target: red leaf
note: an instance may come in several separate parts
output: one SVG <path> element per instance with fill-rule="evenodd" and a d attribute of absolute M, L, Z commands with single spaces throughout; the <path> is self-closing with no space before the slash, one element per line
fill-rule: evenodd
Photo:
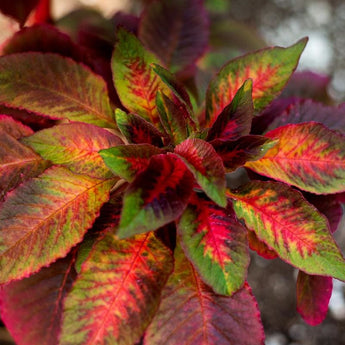
<path fill-rule="evenodd" d="M 173 267 L 171 252 L 151 233 L 136 236 L 129 240 L 118 240 L 113 229 L 109 229 L 102 238 L 95 243 L 87 259 L 83 264 L 81 271 L 65 301 L 63 316 L 62 332 L 59 345 L 73 345 L 77 343 L 85 345 L 104 344 L 134 344 L 138 341 L 151 320 L 158 307 L 160 300 L 161 291 Z"/>
<path fill-rule="evenodd" d="M 207 140 L 210 141 L 214 139 L 231 140 L 236 140 L 245 135 L 250 133 L 251 126 L 254 110 L 252 100 L 252 80 L 247 80 L 237 92 L 230 104 L 223 109 L 223 110 L 214 121 L 208 133 Z"/>
<path fill-rule="evenodd" d="M 215 292 L 224 295 L 231 295 L 244 285 L 247 274 L 247 268 L 249 264 L 249 257 L 247 241 L 247 231 L 236 220 L 233 213 L 230 209 L 226 210 L 214 204 L 213 202 L 194 193 L 186 209 L 177 224 L 177 228 L 181 238 L 181 244 L 187 256 L 191 261 L 205 283 L 211 286 Z"/>
<path fill-rule="evenodd" d="M 17 344 L 26 345 L 58 345 L 58 341 L 61 327 L 62 305 L 64 299 L 70 290 L 72 283 L 76 276 L 74 267 L 75 257 L 75 250 L 74 253 L 63 259 L 58 260 L 47 268 L 44 268 L 37 273 L 27 278 L 4 285 L 0 291 L 1 311 L 1 317 Z"/>
<path fill-rule="evenodd" d="M 151 2 L 142 14 L 139 29 L 139 37 L 145 45 L 159 57 L 172 72 L 180 71 L 193 64 L 203 54 L 207 47 L 208 41 L 208 21 L 206 12 L 202 1 L 198 0 L 176 0 L 174 1 L 166 0 Z"/>
<path fill-rule="evenodd" d="M 332 278 L 323 276 L 309 275 L 300 270 L 297 279 L 297 283 L 296 287 L 297 291 L 297 310 L 307 323 L 313 326 L 320 324 L 323 321 L 327 314 L 329 301 L 332 293 Z"/>
<path fill-rule="evenodd" d="M 22 123 L 15 120 L 11 117 L 6 115 L 0 115 L 0 130 L 4 131 L 15 139 L 19 139 L 22 137 L 28 136 L 33 134 L 33 130 L 29 127 L 22 124 Z"/>
<path fill-rule="evenodd" d="M 175 154 L 161 154 L 152 157 L 146 170 L 137 175 L 126 191 L 123 201 L 123 206 L 118 234 L 119 238 L 129 237 L 135 234 L 148 231 L 155 230 L 173 221 L 179 217 L 186 207 L 193 188 L 194 178 L 185 165 Z"/>
<path fill-rule="evenodd" d="M 214 293 L 208 286 L 203 283 L 196 272 L 178 247 L 175 251 L 175 268 L 162 292 L 162 299 L 158 311 L 146 332 L 144 340 L 144 345 L 187 345 L 191 344 L 214 345 L 236 345 L 240 344 L 253 345 L 264 345 L 264 334 L 256 301 L 252 294 L 249 286 L 247 285 L 232 296 L 222 296 Z"/>
<path fill-rule="evenodd" d="M 0 11 L 4 13 L 6 15 L 10 16 L 20 23 L 21 26 L 23 26 L 27 18 L 33 9 L 36 7 L 39 2 L 39 0 L 18 0 L 14 1 L 8 0 L 1 0 L 0 7 Z"/>
<path fill-rule="evenodd" d="M 195 138 L 193 139 L 188 139 L 176 146 L 174 152 L 181 157 L 195 177 L 198 183 L 207 195 L 220 206 L 225 207 L 227 202 L 225 195 L 225 190 L 226 184 L 224 167 L 221 159 L 212 146 L 212 145 L 200 139 Z"/>
<path fill-rule="evenodd" d="M 38 4 L 35 9 L 31 14 L 28 19 L 26 23 L 26 25 L 33 25 L 48 22 L 52 20 L 50 13 L 51 9 L 51 0 L 39 0 Z"/>
<path fill-rule="evenodd" d="M 266 259 L 273 259 L 277 257 L 278 256 L 275 251 L 274 251 L 267 246 L 264 241 L 259 240 L 254 231 L 249 230 L 248 233 L 248 240 L 250 249 L 253 250 Z"/>

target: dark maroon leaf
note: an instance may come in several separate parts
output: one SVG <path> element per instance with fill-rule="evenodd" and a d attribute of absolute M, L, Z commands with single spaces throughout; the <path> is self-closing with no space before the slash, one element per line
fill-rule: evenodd
<path fill-rule="evenodd" d="M 39 2 L 39 0 L 1 0 L 0 5 L 0 11 L 9 16 L 13 18 L 20 23 L 21 27 L 25 22 L 32 10 L 36 7 Z"/>

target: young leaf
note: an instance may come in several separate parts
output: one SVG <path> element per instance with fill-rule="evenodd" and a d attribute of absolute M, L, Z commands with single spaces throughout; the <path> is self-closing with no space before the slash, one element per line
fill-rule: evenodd
<path fill-rule="evenodd" d="M 257 135 L 248 135 L 242 137 L 237 140 L 233 141 L 213 140 L 211 143 L 217 153 L 221 158 L 225 167 L 227 172 L 230 172 L 235 170 L 239 167 L 243 166 L 246 162 L 258 160 L 264 156 L 268 150 L 275 146 L 279 141 L 275 139 L 270 139 L 266 137 Z"/>
<path fill-rule="evenodd" d="M 130 144 L 126 145 L 121 145 L 102 150 L 99 153 L 102 158 L 107 166 L 118 176 L 130 182 L 134 180 L 135 176 L 144 170 L 148 167 L 150 158 L 155 155 L 162 153 L 162 150 L 154 146 L 147 144 Z"/>
<path fill-rule="evenodd" d="M 173 267 L 171 252 L 151 233 L 138 235 L 129 240 L 118 240 L 114 234 L 114 229 L 110 229 L 93 247 L 87 260 L 83 263 L 81 272 L 65 301 L 60 345 L 70 345 L 81 344 L 85 345 L 104 344 L 134 344 L 138 341 L 151 320 L 159 304 L 161 291 Z"/>
<path fill-rule="evenodd" d="M 329 301 L 332 293 L 332 278 L 321 276 L 309 275 L 301 271 L 299 271 L 296 284 L 297 298 L 297 310 L 307 323 L 313 326 L 320 324 L 323 321 L 327 314 Z"/>
<path fill-rule="evenodd" d="M 242 85 L 235 95 L 231 103 L 223 109 L 223 110 L 215 120 L 208 133 L 207 140 L 210 141 L 214 139 L 231 140 L 236 140 L 245 135 L 248 135 L 250 132 L 254 109 L 253 110 L 252 95 L 252 80 L 249 79 Z"/>
<path fill-rule="evenodd" d="M 253 181 L 234 191 L 227 191 L 228 196 L 233 199 L 234 210 L 239 219 L 243 219 L 248 229 L 255 231 L 257 237 L 271 248 L 285 261 L 309 274 L 331 276 L 341 280 L 345 280 L 345 261 L 330 232 L 327 219 L 302 197 L 301 193 L 284 184 L 276 182 Z"/>
<path fill-rule="evenodd" d="M 141 42 L 132 34 L 120 28 L 117 32 L 118 43 L 115 46 L 111 62 L 113 74 L 113 80 L 120 99 L 122 103 L 129 111 L 138 114 L 155 125 L 159 120 L 155 102 L 156 96 L 158 90 L 164 90 L 168 92 L 168 88 L 155 73 L 150 65 L 153 63 L 159 63 L 158 59 L 151 53 L 145 49 Z"/>
<path fill-rule="evenodd" d="M 7 125 L 2 121 L 0 125 L 0 133 L 1 140 L 0 151 L 0 202 L 7 192 L 30 178 L 38 175 L 44 171 L 49 166 L 48 162 L 44 160 L 30 149 L 19 142 L 6 131 L 16 135 L 21 135 L 22 129 L 16 126 L 15 127 L 11 125 L 10 129 L 3 130 L 1 127 L 5 128 Z"/>
<path fill-rule="evenodd" d="M 181 157 L 195 177 L 198 183 L 207 195 L 220 206 L 225 207 L 227 203 L 225 195 L 226 182 L 225 179 L 225 170 L 221 159 L 212 146 L 212 145 L 200 139 L 194 138 L 192 139 L 188 139 L 176 146 L 174 152 Z"/>
<path fill-rule="evenodd" d="M 5 132 L 11 136 L 16 139 L 20 139 L 22 137 L 28 136 L 34 134 L 33 130 L 29 127 L 15 120 L 10 116 L 4 115 L 0 115 L 0 130 L 1 130 Z"/>
<path fill-rule="evenodd" d="M 126 191 L 123 200 L 123 206 L 118 234 L 119 238 L 129 237 L 136 234 L 157 229 L 173 221 L 181 215 L 185 208 L 192 191 L 194 180 L 192 175 L 183 162 L 175 154 L 161 154 L 152 157 L 146 170 L 138 174 Z"/>
<path fill-rule="evenodd" d="M 76 276 L 74 266 L 75 254 L 71 253 L 68 257 L 59 260 L 27 278 L 4 285 L 0 291 L 1 311 L 1 316 L 3 321 L 6 325 L 17 344 L 26 345 L 40 344 L 41 345 L 58 345 L 58 340 L 61 326 L 62 306 L 63 301 L 69 291 Z"/>
<path fill-rule="evenodd" d="M 113 111 L 109 102 L 106 85 L 103 79 L 93 73 L 83 65 L 77 63 L 72 60 L 55 54 L 32 52 L 8 55 L 0 57 L 0 104 L 10 107 L 22 109 L 54 119 L 64 119 L 89 123 L 102 127 L 116 128 L 113 116 Z"/>
<path fill-rule="evenodd" d="M 28 276 L 68 253 L 71 247 L 80 242 L 84 234 L 91 226 L 97 216 L 103 203 L 107 201 L 111 187 L 115 183 L 115 179 L 103 180 L 90 178 L 82 175 L 77 175 L 64 168 L 54 167 L 25 183 L 9 194 L 0 209 L 0 264 L 1 268 L 0 275 L 0 282 L 3 283 Z"/>
<path fill-rule="evenodd" d="M 149 122 L 137 115 L 132 113 L 128 114 L 123 111 L 119 109 L 116 109 L 115 114 L 117 126 L 123 135 L 128 141 L 129 143 L 138 144 L 149 144 L 160 147 L 163 146 L 162 139 L 163 134 L 159 132 L 159 130 Z"/>
<path fill-rule="evenodd" d="M 345 191 L 345 136 L 337 132 L 330 130 L 321 124 L 310 122 L 311 123 L 294 124 L 281 127 L 269 132 L 265 135 L 269 138 L 279 138 L 279 143 L 268 151 L 264 157 L 257 161 L 253 162 L 248 162 L 246 166 L 258 173 L 275 179 L 295 186 L 303 190 L 318 194 L 322 194 L 335 193 Z"/>
<path fill-rule="evenodd" d="M 189 66 L 194 64 L 197 59 L 203 54 L 207 47 L 208 41 L 208 17 L 201 0 L 178 0 L 174 1 L 166 0 L 151 2 L 143 13 L 141 19 L 139 29 L 139 37 L 144 44 L 148 48 L 161 58 L 170 71 L 175 72 L 180 71 Z"/>
<path fill-rule="evenodd" d="M 253 345 L 263 345 L 264 334 L 257 305 L 250 288 L 247 284 L 240 290 L 230 297 L 216 294 L 205 284 L 201 280 L 196 272 L 183 254 L 182 250 L 178 247 L 175 251 L 175 268 L 162 292 L 162 300 L 157 313 L 146 332 L 144 340 L 144 345 L 186 345 L 191 344 L 216 345 L 236 345 L 240 344 Z"/>
<path fill-rule="evenodd" d="M 240 87 L 247 79 L 251 78 L 253 82 L 253 99 L 254 109 L 258 112 L 267 106 L 282 90 L 297 65 L 300 56 L 307 42 L 307 39 L 302 39 L 290 47 L 284 48 L 279 47 L 267 48 L 232 60 L 223 67 L 218 74 L 209 85 L 206 96 L 206 123 L 212 123 L 223 110 L 231 101 Z"/>
<path fill-rule="evenodd" d="M 71 123 L 58 125 L 51 128 L 42 130 L 29 137 L 23 139 L 22 142 L 31 147 L 45 159 L 57 164 L 63 165 L 67 167 L 72 171 L 79 174 L 83 174 L 97 178 L 111 178 L 111 173 L 104 163 L 98 152 L 101 149 L 105 149 L 122 143 L 121 139 L 104 129 L 93 125 L 82 123 Z"/>
<path fill-rule="evenodd" d="M 249 264 L 249 255 L 247 243 L 247 231 L 239 224 L 230 210 L 225 210 L 216 205 L 211 201 L 194 194 L 177 224 L 177 230 L 181 237 L 181 244 L 187 256 L 191 261 L 205 283 L 212 287 L 216 294 L 231 295 L 244 285 L 247 274 L 247 268 Z"/>

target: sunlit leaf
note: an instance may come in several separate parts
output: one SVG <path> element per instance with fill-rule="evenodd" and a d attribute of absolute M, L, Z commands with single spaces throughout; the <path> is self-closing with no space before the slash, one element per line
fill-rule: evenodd
<path fill-rule="evenodd" d="M 259 111 L 266 107 L 282 90 L 297 65 L 300 56 L 307 42 L 307 39 L 302 39 L 295 44 L 287 48 L 276 47 L 263 49 L 232 60 L 224 66 L 211 82 L 208 88 L 206 98 L 206 122 L 213 122 L 215 119 L 231 101 L 245 80 L 251 78 L 253 82 L 253 102 L 255 111 Z"/>
<path fill-rule="evenodd" d="M 231 140 L 236 140 L 245 135 L 248 135 L 250 132 L 254 109 L 253 110 L 252 95 L 252 80 L 249 79 L 242 85 L 235 95 L 234 98 L 230 104 L 224 108 L 217 118 L 213 118 L 214 122 L 208 133 L 207 140 L 210 141 L 214 139 Z"/>
<path fill-rule="evenodd" d="M 155 155 L 162 153 L 162 150 L 152 145 L 146 144 L 129 144 L 127 145 L 121 145 L 117 146 L 104 150 L 100 151 L 100 155 L 103 159 L 105 163 L 116 175 L 121 177 L 128 181 L 133 181 L 136 175 L 143 171 L 148 167 L 150 158 Z"/>
<path fill-rule="evenodd" d="M 299 271 L 296 284 L 297 300 L 297 310 L 308 324 L 314 326 L 319 324 L 323 321 L 327 314 L 329 301 L 332 293 L 332 278 L 321 276 L 309 275 L 301 271 Z"/>
<path fill-rule="evenodd" d="M 257 304 L 248 285 L 230 297 L 216 294 L 209 287 L 203 283 L 196 272 L 178 247 L 175 251 L 175 269 L 163 290 L 161 303 L 157 313 L 146 332 L 144 340 L 144 345 L 186 345 L 191 344 L 216 345 L 236 345 L 240 344 L 253 345 L 263 345 L 264 335 Z"/>
<path fill-rule="evenodd" d="M 311 123 L 294 124 L 281 127 L 267 133 L 266 136 L 273 139 L 275 138 L 279 139 L 279 143 L 269 150 L 262 159 L 253 162 L 249 162 L 245 165 L 258 173 L 292 185 L 304 190 L 317 194 L 335 193 L 345 191 L 345 136 L 337 132 L 330 130 L 321 124 L 310 122 Z"/>
<path fill-rule="evenodd" d="M 129 240 L 118 240 L 113 229 L 108 232 L 94 245 L 88 258 L 82 265 L 82 269 L 70 293 L 65 300 L 62 331 L 59 345 L 70 345 L 81 344 L 85 345 L 108 344 L 134 344 L 138 341 L 154 314 L 159 304 L 161 291 L 172 269 L 172 256 L 169 250 L 151 233 L 136 236 Z"/>
<path fill-rule="evenodd" d="M 196 194 L 195 193 L 177 224 L 177 228 L 181 238 L 181 244 L 186 254 L 200 275 L 203 281 L 212 287 L 215 292 L 224 295 L 231 295 L 244 285 L 247 274 L 247 269 L 249 262 L 249 257 L 247 241 L 247 231 L 238 223 L 230 209 L 226 210 L 216 205 L 211 201 Z"/>
<path fill-rule="evenodd" d="M 115 113 L 117 126 L 126 139 L 131 143 L 136 144 L 145 144 L 143 143 L 151 144 L 155 146 L 163 146 L 162 139 L 163 134 L 159 132 L 159 130 L 149 122 L 148 122 L 139 116 L 131 113 L 127 114 L 123 111 L 117 108 Z"/>
<path fill-rule="evenodd" d="M 207 195 L 214 201 L 221 206 L 226 206 L 225 187 L 226 189 L 225 172 L 221 158 L 217 154 L 212 145 L 200 139 L 192 138 L 193 139 L 188 139 L 176 146 L 174 152 L 180 156 L 186 164 L 195 177 L 198 183 Z"/>
<path fill-rule="evenodd" d="M 9 107 L 18 108 L 37 113 L 44 116 L 55 119 L 65 119 L 89 123 L 102 127 L 115 128 L 113 112 L 109 102 L 106 85 L 103 79 L 93 73 L 83 65 L 77 63 L 72 60 L 55 54 L 31 52 L 1 56 L 0 61 L 0 103 Z"/>
<path fill-rule="evenodd" d="M 302 197 L 301 193 L 284 184 L 276 182 L 253 181 L 235 190 L 227 192 L 228 196 L 234 199 L 233 204 L 237 217 L 243 220 L 248 228 L 256 233 L 257 237 L 271 248 L 285 261 L 309 274 L 332 276 L 341 280 L 345 280 L 345 261 L 331 234 L 327 219 Z"/>
<path fill-rule="evenodd" d="M 146 170 L 138 174 L 126 191 L 123 201 L 123 206 L 118 236 L 121 238 L 129 237 L 135 234 L 155 230 L 166 224 L 170 223 L 180 216 L 185 208 L 192 191 L 194 180 L 192 175 L 181 159 L 173 154 L 161 154 L 152 157 Z"/>
<path fill-rule="evenodd" d="M 15 191 L 9 193 L 5 201 L 0 207 L 0 282 L 2 283 L 17 279 L 23 278 L 67 254 L 72 246 L 80 242 L 84 234 L 90 227 L 99 213 L 99 209 L 109 196 L 109 191 L 116 180 L 112 179 L 106 180 L 94 179 L 86 176 L 74 174 L 65 168 L 53 167 L 38 177 L 34 178 L 18 187 Z"/>
<path fill-rule="evenodd" d="M 72 254 L 65 258 L 58 260 L 47 268 L 45 268 L 27 278 L 4 285 L 0 291 L 1 311 L 1 317 L 17 344 L 26 345 L 40 344 L 41 345 L 58 345 L 63 301 L 70 289 L 76 274 L 74 267 L 75 256 Z"/>
<path fill-rule="evenodd" d="M 105 165 L 97 151 L 108 148 L 122 143 L 121 139 L 104 129 L 93 125 L 82 123 L 71 123 L 58 125 L 51 128 L 42 130 L 29 137 L 23 139 L 22 142 L 31 147 L 45 159 L 57 164 L 63 165 L 67 167 L 72 171 L 76 173 L 85 174 L 92 177 L 103 178 L 107 178 L 111 177 L 111 173 Z"/>
<path fill-rule="evenodd" d="M 206 12 L 202 1 L 198 0 L 179 0 L 173 1 L 167 0 L 163 0 L 158 2 L 151 2 L 142 15 L 139 28 L 139 37 L 145 45 L 159 57 L 172 72 L 180 71 L 186 67 L 191 65 L 203 54 L 207 47 L 208 41 L 208 21 Z"/>
<path fill-rule="evenodd" d="M 155 103 L 156 96 L 158 89 L 168 92 L 168 88 L 161 80 L 153 70 L 151 66 L 152 63 L 159 63 L 159 60 L 150 52 L 146 50 L 142 44 L 133 34 L 128 32 L 123 29 L 118 29 L 117 34 L 118 41 L 115 46 L 112 60 L 113 80 L 120 99 L 123 104 L 129 111 L 137 114 L 155 124 L 158 122 L 158 114 Z"/>

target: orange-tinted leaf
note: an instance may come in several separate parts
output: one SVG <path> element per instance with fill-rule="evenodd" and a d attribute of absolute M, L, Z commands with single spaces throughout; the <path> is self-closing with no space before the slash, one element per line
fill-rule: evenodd
<path fill-rule="evenodd" d="M 345 261 L 331 234 L 327 219 L 302 197 L 301 193 L 284 184 L 276 182 L 269 182 L 253 181 L 235 190 L 227 192 L 228 196 L 234 199 L 233 204 L 237 217 L 243 220 L 248 228 L 256 233 L 257 237 L 271 248 L 285 261 L 309 274 L 332 276 L 341 280 L 345 280 Z"/>
<path fill-rule="evenodd" d="M 207 14 L 204 8 L 202 0 L 174 0 L 176 1 L 165 0 L 151 2 L 143 13 L 140 21 L 139 32 L 139 37 L 145 45 L 159 57 L 172 72 L 180 71 L 193 64 L 204 52 L 207 47 L 208 41 L 208 23 Z"/>
<path fill-rule="evenodd" d="M 181 159 L 173 154 L 160 154 L 152 157 L 146 170 L 138 174 L 125 192 L 118 236 L 121 238 L 129 237 L 139 233 L 155 230 L 175 220 L 181 215 L 185 208 L 192 191 L 194 180 L 192 175 Z"/>
<path fill-rule="evenodd" d="M 327 314 L 329 301 L 332 293 L 332 278 L 321 276 L 309 275 L 299 270 L 296 287 L 297 293 L 297 310 L 307 323 L 313 326 L 320 324 L 323 321 Z"/>
<path fill-rule="evenodd" d="M 223 296 L 216 294 L 205 284 L 201 280 L 179 247 L 175 251 L 175 268 L 162 292 L 162 300 L 157 313 L 147 331 L 144 340 L 144 345 L 187 345 L 191 344 L 214 345 L 236 345 L 240 344 L 253 345 L 264 345 L 264 335 L 257 304 L 248 285 L 247 285 L 232 296 Z"/>
<path fill-rule="evenodd" d="M 275 251 L 274 251 L 268 247 L 266 243 L 260 240 L 259 240 L 254 231 L 249 230 L 248 233 L 248 240 L 250 249 L 253 250 L 266 259 L 273 259 L 277 257 L 278 256 Z"/>
<path fill-rule="evenodd" d="M 252 82 L 250 79 L 245 82 L 237 92 L 232 101 L 229 105 L 225 107 L 215 120 L 208 133 L 207 140 L 210 141 L 215 139 L 230 140 L 236 140 L 245 135 L 248 135 L 250 132 L 254 109 L 253 110 L 252 95 Z"/>
<path fill-rule="evenodd" d="M 93 125 L 82 123 L 71 123 L 58 125 L 51 128 L 42 130 L 29 137 L 23 139 L 22 142 L 31 147 L 45 159 L 57 164 L 66 166 L 73 172 L 99 178 L 107 178 L 111 177 L 111 173 L 104 163 L 98 152 L 99 150 L 108 148 L 117 145 L 122 144 L 122 140 L 110 132 L 102 128 Z"/>
<path fill-rule="evenodd" d="M 85 345 L 108 344 L 134 344 L 138 341 L 151 320 L 159 304 L 161 291 L 173 267 L 171 252 L 151 233 L 138 235 L 129 240 L 118 240 L 113 229 L 108 229 L 103 238 L 97 241 L 93 247 L 87 259 L 83 264 L 81 271 L 70 293 L 65 300 L 62 331 L 59 345 L 70 345 L 81 344 Z"/>
<path fill-rule="evenodd" d="M 192 138 L 184 141 L 175 147 L 175 153 L 181 157 L 195 177 L 198 183 L 207 195 L 220 206 L 225 207 L 227 202 L 226 200 L 225 193 L 226 184 L 224 167 L 221 159 L 212 146 L 212 145 L 200 139 Z"/>
<path fill-rule="evenodd" d="M 297 65 L 300 56 L 306 44 L 307 40 L 303 39 L 290 47 L 286 48 L 277 47 L 264 49 L 235 59 L 225 65 L 211 82 L 208 88 L 206 98 L 206 123 L 212 123 L 223 110 L 232 100 L 240 87 L 247 79 L 251 78 L 253 82 L 253 97 L 254 109 L 258 111 L 264 108 L 280 93 Z"/>
<path fill-rule="evenodd" d="M 337 132 L 330 130 L 323 125 L 318 123 L 309 122 L 307 123 L 287 125 L 276 129 L 267 133 L 266 137 L 279 139 L 279 143 L 269 150 L 264 157 L 257 161 L 253 162 L 249 162 L 245 165 L 258 173 L 292 185 L 304 190 L 317 194 L 322 194 L 335 193 L 345 191 L 345 136 Z"/>
<path fill-rule="evenodd" d="M 156 96 L 158 90 L 164 90 L 168 93 L 168 88 L 161 80 L 153 70 L 151 66 L 152 63 L 159 63 L 159 61 L 153 54 L 146 50 L 142 44 L 133 34 L 128 32 L 123 29 L 118 29 L 117 34 L 118 41 L 115 46 L 112 60 L 113 80 L 120 99 L 123 104 L 128 110 L 141 116 L 145 119 L 155 124 L 159 121 L 155 102 Z"/>
<path fill-rule="evenodd" d="M 58 340 L 61 326 L 62 306 L 64 298 L 71 288 L 72 283 L 76 275 L 74 268 L 75 255 L 72 254 L 65 258 L 58 260 L 47 268 L 44 268 L 37 273 L 21 280 L 12 282 L 3 286 L 0 292 L 1 310 L 1 317 L 17 344 L 26 345 L 58 345 Z"/>
<path fill-rule="evenodd" d="M 2 283 L 25 277 L 35 272 L 59 258 L 64 257 L 69 251 L 71 247 L 80 242 L 83 236 L 98 215 L 100 207 L 109 198 L 109 191 L 115 182 L 114 179 L 106 180 L 94 179 L 86 176 L 74 174 L 64 168 L 54 167 L 25 183 L 9 194 L 0 209 L 0 282 Z"/>
<path fill-rule="evenodd" d="M 187 256 L 191 261 L 205 283 L 212 287 L 215 292 L 224 295 L 231 295 L 244 285 L 247 274 L 247 268 L 249 264 L 249 257 L 247 241 L 247 231 L 238 223 L 230 209 L 226 210 L 218 206 L 211 201 L 196 194 L 194 194 L 177 224 L 177 228 L 181 238 L 181 244 Z"/>
<path fill-rule="evenodd" d="M 0 58 L 0 103 L 9 107 L 22 109 L 55 119 L 65 119 L 89 123 L 102 127 L 116 128 L 112 109 L 108 98 L 106 85 L 103 79 L 96 75 L 83 65 L 56 54 L 31 52 L 6 55 Z"/>

